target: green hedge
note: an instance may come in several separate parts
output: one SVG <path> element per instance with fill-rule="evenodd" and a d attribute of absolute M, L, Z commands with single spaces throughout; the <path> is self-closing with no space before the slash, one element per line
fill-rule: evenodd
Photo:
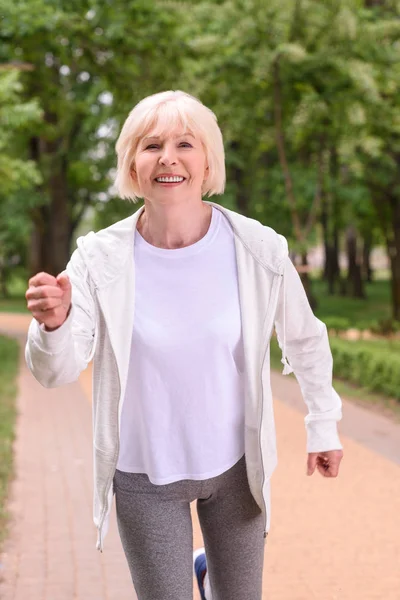
<path fill-rule="evenodd" d="M 400 400 L 400 353 L 397 347 L 390 348 L 373 342 L 364 343 L 354 342 L 332 337 L 330 341 L 334 364 L 334 376 L 351 382 L 371 391 L 382 393 Z"/>
<path fill-rule="evenodd" d="M 322 319 L 328 329 L 336 332 L 345 331 L 352 328 L 362 331 L 367 330 L 371 331 L 373 333 L 381 335 L 387 335 L 400 332 L 400 321 L 396 321 L 392 319 L 371 320 L 353 322 L 347 317 L 328 316 Z"/>
<path fill-rule="evenodd" d="M 13 339 L 0 336 L 0 542 L 2 542 L 6 533 L 6 524 L 7 520 L 6 507 L 5 508 L 9 483 L 13 470 L 13 443 L 15 431 L 16 407 L 15 401 L 16 395 L 16 380 L 18 368 L 19 350 L 18 343 Z"/>
<path fill-rule="evenodd" d="M 352 341 L 331 337 L 330 344 L 334 361 L 334 377 L 353 383 L 362 388 L 400 400 L 400 342 L 370 341 Z M 271 339 L 271 367 L 281 372 L 283 368 L 281 362 L 281 353 L 275 337 Z"/>

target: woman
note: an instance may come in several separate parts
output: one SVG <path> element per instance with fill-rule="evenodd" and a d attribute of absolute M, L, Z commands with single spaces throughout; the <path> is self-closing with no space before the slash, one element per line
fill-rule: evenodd
<path fill-rule="evenodd" d="M 74 381 L 94 357 L 93 399 L 95 488 L 94 495 L 94 519 L 98 532 L 98 548 L 102 550 L 114 492 L 120 536 L 139 600 L 188 600 L 192 594 L 191 564 L 192 532 L 189 504 L 195 499 L 207 554 L 207 573 L 214 600 L 260 600 L 264 546 L 270 522 L 269 481 L 277 462 L 269 364 L 269 341 L 275 325 L 283 355 L 284 373 L 295 372 L 310 413 L 306 418 L 309 475 L 317 468 L 325 476 L 337 476 L 342 453 L 336 425 L 341 416 L 341 401 L 332 388 L 332 360 L 325 326 L 313 316 L 296 270 L 289 259 L 286 240 L 266 226 L 202 199 L 224 191 L 225 173 L 222 136 L 214 114 L 194 97 L 178 91 L 156 94 L 141 101 L 126 119 L 116 146 L 118 158 L 117 188 L 122 198 L 144 198 L 144 207 L 127 219 L 80 239 L 65 272 L 55 277 L 43 272 L 31 278 L 26 296 L 33 316 L 26 349 L 26 361 L 34 376 L 47 388 Z M 202 596 L 205 567 L 198 578 Z"/>

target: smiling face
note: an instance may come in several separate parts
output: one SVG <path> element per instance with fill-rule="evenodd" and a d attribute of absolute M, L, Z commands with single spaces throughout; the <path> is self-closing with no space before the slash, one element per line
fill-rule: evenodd
<path fill-rule="evenodd" d="M 160 133 L 153 129 L 140 141 L 136 153 L 131 175 L 140 188 L 141 196 L 146 199 L 164 204 L 174 202 L 196 200 L 202 200 L 202 187 L 208 173 L 206 156 L 203 145 L 199 137 L 186 130 L 182 126 L 170 132 Z"/>

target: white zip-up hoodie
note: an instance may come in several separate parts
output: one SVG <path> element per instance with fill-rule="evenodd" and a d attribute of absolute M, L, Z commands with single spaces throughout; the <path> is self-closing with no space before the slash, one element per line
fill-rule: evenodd
<path fill-rule="evenodd" d="M 237 261 L 245 363 L 245 455 L 250 490 L 265 516 L 265 536 L 270 527 L 270 478 L 277 464 L 274 416 L 270 379 L 269 344 L 274 325 L 283 354 L 284 373 L 295 373 L 308 409 L 305 420 L 307 432 L 307 452 L 318 452 L 342 448 L 337 434 L 337 421 L 341 419 L 341 400 L 332 387 L 332 359 L 326 326 L 313 315 L 297 271 L 289 259 L 287 243 L 284 237 L 258 222 L 210 202 L 224 214 L 230 223 L 234 232 Z M 113 478 L 118 460 L 120 419 L 128 372 L 134 316 L 135 281 L 134 254 L 134 232 L 142 207 L 134 215 L 96 233 L 92 232 L 78 239 L 77 248 L 65 269 L 72 283 L 72 309 L 65 323 L 57 330 L 48 333 L 33 319 L 29 329 L 26 350 L 27 365 L 37 380 L 45 387 L 55 387 L 75 381 L 93 358 L 94 521 L 98 531 L 97 548 L 102 551 L 113 497 Z"/>

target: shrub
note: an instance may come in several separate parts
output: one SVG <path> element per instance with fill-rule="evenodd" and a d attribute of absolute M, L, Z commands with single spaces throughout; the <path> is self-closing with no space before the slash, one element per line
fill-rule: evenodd
<path fill-rule="evenodd" d="M 14 437 L 14 429 L 16 414 L 15 398 L 16 396 L 16 378 L 18 366 L 19 348 L 17 341 L 0 336 L 0 543 L 6 535 L 6 509 L 5 507 L 8 488 L 8 484 L 12 474 L 13 458 L 13 451 L 12 444 Z"/>
<path fill-rule="evenodd" d="M 400 400 L 400 354 L 385 348 L 372 342 L 361 344 L 354 342 L 333 337 L 330 341 L 332 353 L 334 361 L 334 375 L 340 378 L 345 379 L 368 390 L 381 393 Z"/>
<path fill-rule="evenodd" d="M 352 326 L 348 318 L 342 317 L 337 317 L 331 316 L 323 319 L 324 324 L 325 323 L 328 330 L 332 330 L 337 333 L 340 331 L 344 331 L 350 328 Z"/>
<path fill-rule="evenodd" d="M 400 322 L 390 318 L 391 319 L 383 319 L 372 324 L 370 329 L 374 333 L 382 335 L 389 335 L 400 331 Z"/>

